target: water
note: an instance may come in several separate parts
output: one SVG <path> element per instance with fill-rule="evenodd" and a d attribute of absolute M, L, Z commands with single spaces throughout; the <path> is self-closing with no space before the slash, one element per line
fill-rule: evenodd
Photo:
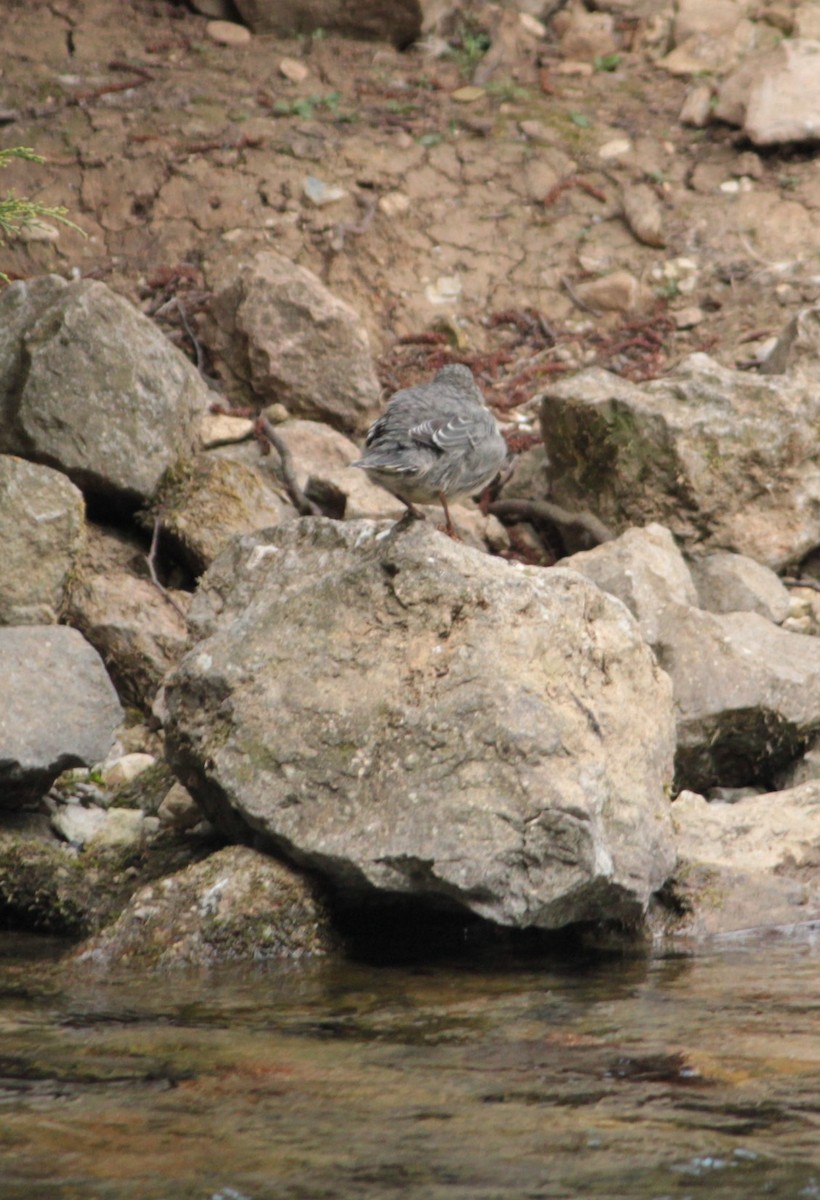
<path fill-rule="evenodd" d="M 3 935 L 0 939 L 0 1199 L 13 1200 L 521 1200 L 605 1197 L 609 1200 L 820 1199 L 820 948 L 809 939 L 716 945 L 691 957 L 649 960 L 477 962 L 419 967 L 312 964 L 156 976 L 135 971 L 98 979 L 72 973 L 60 960 L 59 944 Z"/>

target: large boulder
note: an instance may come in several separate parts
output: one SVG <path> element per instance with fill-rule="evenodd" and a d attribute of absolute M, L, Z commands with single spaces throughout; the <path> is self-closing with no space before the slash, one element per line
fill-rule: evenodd
<path fill-rule="evenodd" d="M 445 538 L 428 523 L 398 526 L 310 518 L 235 540 L 204 576 L 190 618 L 201 639 L 165 684 L 166 746 L 174 769 L 214 822 L 230 833 L 254 831 L 280 852 L 352 894 L 407 894 L 474 913 L 507 926 L 553 928 L 581 920 L 637 918 L 674 863 L 667 798 L 675 742 L 670 686 L 626 609 L 575 572 L 539 570 L 497 560 Z"/>
<path fill-rule="evenodd" d="M 678 734 L 676 762 L 677 785 L 690 789 L 758 784 L 771 788 L 779 772 L 801 754 L 820 726 L 820 703 L 816 683 L 820 675 L 820 639 L 783 630 L 758 612 L 748 611 L 706 612 L 696 607 L 697 596 L 689 569 L 668 530 L 651 524 L 644 529 L 629 530 L 618 539 L 563 560 L 564 565 L 582 573 L 628 605 L 673 684 Z"/>
<path fill-rule="evenodd" d="M 820 446 L 816 435 L 820 416 L 820 390 L 804 376 L 757 376 L 724 368 L 704 354 L 694 354 L 663 378 L 639 386 L 596 367 L 554 384 L 541 397 L 542 432 L 551 464 L 551 499 L 570 508 L 590 508 L 615 531 L 656 520 L 688 546 L 731 549 L 776 569 L 799 560 L 820 542 Z"/>
<path fill-rule="evenodd" d="M 820 781 L 815 780 L 783 791 L 746 797 L 734 804 L 708 802 L 700 795 L 686 790 L 671 806 L 679 849 L 679 861 L 667 895 L 672 912 L 663 913 L 662 931 L 676 935 L 705 936 L 742 930 L 757 931 L 773 926 L 788 926 L 817 920 L 820 915 Z"/>
<path fill-rule="evenodd" d="M 266 959 L 293 959 L 325 954 L 338 947 L 323 900 L 313 882 L 267 856 L 243 846 L 231 846 L 137 891 L 116 921 L 76 950 L 77 960 L 102 965 L 130 961 L 157 967 L 207 965 L 227 961 L 250 961 Z"/>
<path fill-rule="evenodd" d="M 124 713 L 99 655 L 76 630 L 58 625 L 0 628 L 0 661 L 3 665 L 3 685 L 0 697 L 0 809 L 13 808 L 42 796 L 60 773 L 72 766 L 89 766 L 106 757 Z"/>
<path fill-rule="evenodd" d="M 292 415 L 324 421 L 343 431 L 362 432 L 380 409 L 380 388 L 373 364 L 367 332 L 361 320 L 351 307 L 332 294 L 313 273 L 272 251 L 261 251 L 250 261 L 233 268 L 223 282 L 217 285 L 210 318 L 202 332 L 221 364 L 228 389 L 236 400 L 264 405 L 281 401 Z"/>
<path fill-rule="evenodd" d="M 56 622 L 62 608 L 67 584 L 84 544 L 85 536 L 85 507 L 81 492 L 62 474 L 50 468 L 31 463 L 11 455 L 0 456 L 0 625 L 44 624 Z"/>
<path fill-rule="evenodd" d="M 191 453 L 197 441 L 199 423 L 211 395 L 195 369 L 146 317 L 100 282 L 81 280 L 69 283 L 55 275 L 12 284 L 0 296 L 0 450 L 57 467 L 85 492 L 134 507 L 151 495 L 163 472 L 178 459 Z"/>
<path fill-rule="evenodd" d="M 820 137 L 820 42 L 805 38 L 787 39 L 774 48 L 748 57 L 722 83 L 718 91 L 714 113 L 715 118 L 741 126 L 745 135 L 756 145 L 769 146 L 799 142 L 816 142 Z"/>

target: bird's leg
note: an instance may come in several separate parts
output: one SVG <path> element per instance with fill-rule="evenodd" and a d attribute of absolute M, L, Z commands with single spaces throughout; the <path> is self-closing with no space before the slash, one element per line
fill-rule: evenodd
<path fill-rule="evenodd" d="M 425 520 L 425 514 L 418 510 L 411 502 L 400 496 L 398 498 L 405 506 L 407 510 L 396 524 L 403 527 L 417 520 Z"/>
<path fill-rule="evenodd" d="M 444 531 L 454 540 L 460 541 L 461 540 L 453 525 L 447 503 L 446 497 L 444 492 L 440 490 L 438 493 L 438 498 L 443 508 L 446 520 Z"/>

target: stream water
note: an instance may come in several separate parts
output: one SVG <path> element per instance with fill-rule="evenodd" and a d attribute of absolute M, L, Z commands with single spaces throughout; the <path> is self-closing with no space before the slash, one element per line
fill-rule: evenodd
<path fill-rule="evenodd" d="M 508 1200 L 569 1197 L 820 1200 L 820 933 L 808 929 L 798 938 L 714 944 L 693 954 L 653 959 L 553 959 L 404 966 L 317 963 L 154 975 L 135 971 L 95 978 L 66 966 L 59 942 L 0 934 L 0 1200 L 334 1200 Z"/>

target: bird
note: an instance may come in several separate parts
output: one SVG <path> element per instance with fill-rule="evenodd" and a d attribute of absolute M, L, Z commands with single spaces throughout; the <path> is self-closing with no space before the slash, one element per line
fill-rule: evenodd
<path fill-rule="evenodd" d="M 370 428 L 366 436 L 364 454 L 350 465 L 365 470 L 371 480 L 398 498 L 414 518 L 424 518 L 414 505 L 440 502 L 446 518 L 445 532 L 456 537 L 447 503 L 482 491 L 498 473 L 508 455 L 507 445 L 492 414 L 488 410 L 469 366 L 458 364 L 442 366 L 431 382 L 399 390 L 389 399 L 385 411 Z"/>

